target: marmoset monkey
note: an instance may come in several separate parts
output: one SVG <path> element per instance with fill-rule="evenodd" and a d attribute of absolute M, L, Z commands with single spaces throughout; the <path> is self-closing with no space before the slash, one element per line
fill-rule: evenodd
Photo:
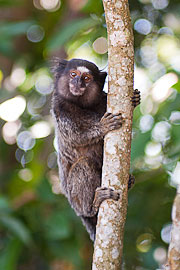
<path fill-rule="evenodd" d="M 54 91 L 52 101 L 52 111 L 56 124 L 55 130 L 58 143 L 58 159 L 59 175 L 63 190 L 71 206 L 75 211 L 77 215 L 81 217 L 82 221 L 90 235 L 90 237 L 94 242 L 97 219 L 97 214 L 99 207 L 103 200 L 110 199 L 118 200 L 120 196 L 118 192 L 108 188 L 101 187 L 101 177 L 103 158 L 103 138 L 108 132 L 113 130 L 118 129 L 123 125 L 122 113 L 114 114 L 106 112 L 107 96 L 103 89 L 107 73 L 100 71 L 96 65 L 88 61 L 80 59 L 73 59 L 69 61 L 63 60 L 59 60 L 54 68 Z M 134 107 L 140 103 L 140 92 L 135 89 L 132 104 Z"/>

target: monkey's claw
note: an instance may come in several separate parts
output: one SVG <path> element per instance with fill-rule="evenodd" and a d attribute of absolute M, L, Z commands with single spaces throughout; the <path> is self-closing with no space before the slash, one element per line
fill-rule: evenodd
<path fill-rule="evenodd" d="M 129 175 L 128 188 L 128 190 L 134 185 L 135 181 L 135 177 L 133 175 Z"/>
<path fill-rule="evenodd" d="M 132 104 L 134 108 L 140 104 L 141 97 L 140 92 L 138 89 L 136 89 L 133 91 L 133 95 L 131 99 Z"/>

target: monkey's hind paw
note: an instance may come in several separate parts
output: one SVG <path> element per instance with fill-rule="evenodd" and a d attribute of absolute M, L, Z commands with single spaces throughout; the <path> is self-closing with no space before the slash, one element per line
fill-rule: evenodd
<path fill-rule="evenodd" d="M 114 190 L 110 188 L 104 187 L 98 187 L 96 190 L 94 199 L 93 203 L 93 207 L 94 211 L 96 211 L 97 212 L 101 203 L 105 200 L 108 199 L 119 200 L 120 196 L 120 192 Z"/>
<path fill-rule="evenodd" d="M 132 104 L 134 108 L 140 104 L 141 97 L 140 92 L 138 89 L 136 89 L 133 91 L 133 95 L 131 99 Z"/>

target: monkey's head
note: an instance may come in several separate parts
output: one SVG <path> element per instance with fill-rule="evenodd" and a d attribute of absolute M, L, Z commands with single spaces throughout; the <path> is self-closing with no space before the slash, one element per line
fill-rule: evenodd
<path fill-rule="evenodd" d="M 96 105 L 100 100 L 100 96 L 102 92 L 105 80 L 107 73 L 105 72 L 101 72 L 96 65 L 88 61 L 80 59 L 73 59 L 69 61 L 63 60 L 56 61 L 58 62 L 54 70 L 55 78 L 55 92 L 68 101 L 76 103 L 80 106 L 85 108 L 86 107 L 90 107 Z"/>

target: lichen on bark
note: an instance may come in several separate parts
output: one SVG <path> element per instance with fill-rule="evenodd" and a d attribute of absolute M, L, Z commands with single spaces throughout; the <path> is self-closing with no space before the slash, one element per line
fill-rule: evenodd
<path fill-rule="evenodd" d="M 124 119 L 124 122 L 121 129 L 116 131 L 111 132 L 106 135 L 104 143 L 104 154 L 102 178 L 102 186 L 111 187 L 117 190 L 120 190 L 121 196 L 118 202 L 110 200 L 107 200 L 102 203 L 99 210 L 95 244 L 94 249 L 93 263 L 92 270 L 119 270 L 121 266 L 123 243 L 124 226 L 126 218 L 127 206 L 127 198 L 130 163 L 131 136 L 132 124 L 132 111 L 131 99 L 133 88 L 134 62 L 133 35 L 131 24 L 128 2 L 128 0 L 103 0 L 104 5 L 108 36 L 108 44 L 109 86 L 107 111 L 114 113 L 121 112 Z"/>

